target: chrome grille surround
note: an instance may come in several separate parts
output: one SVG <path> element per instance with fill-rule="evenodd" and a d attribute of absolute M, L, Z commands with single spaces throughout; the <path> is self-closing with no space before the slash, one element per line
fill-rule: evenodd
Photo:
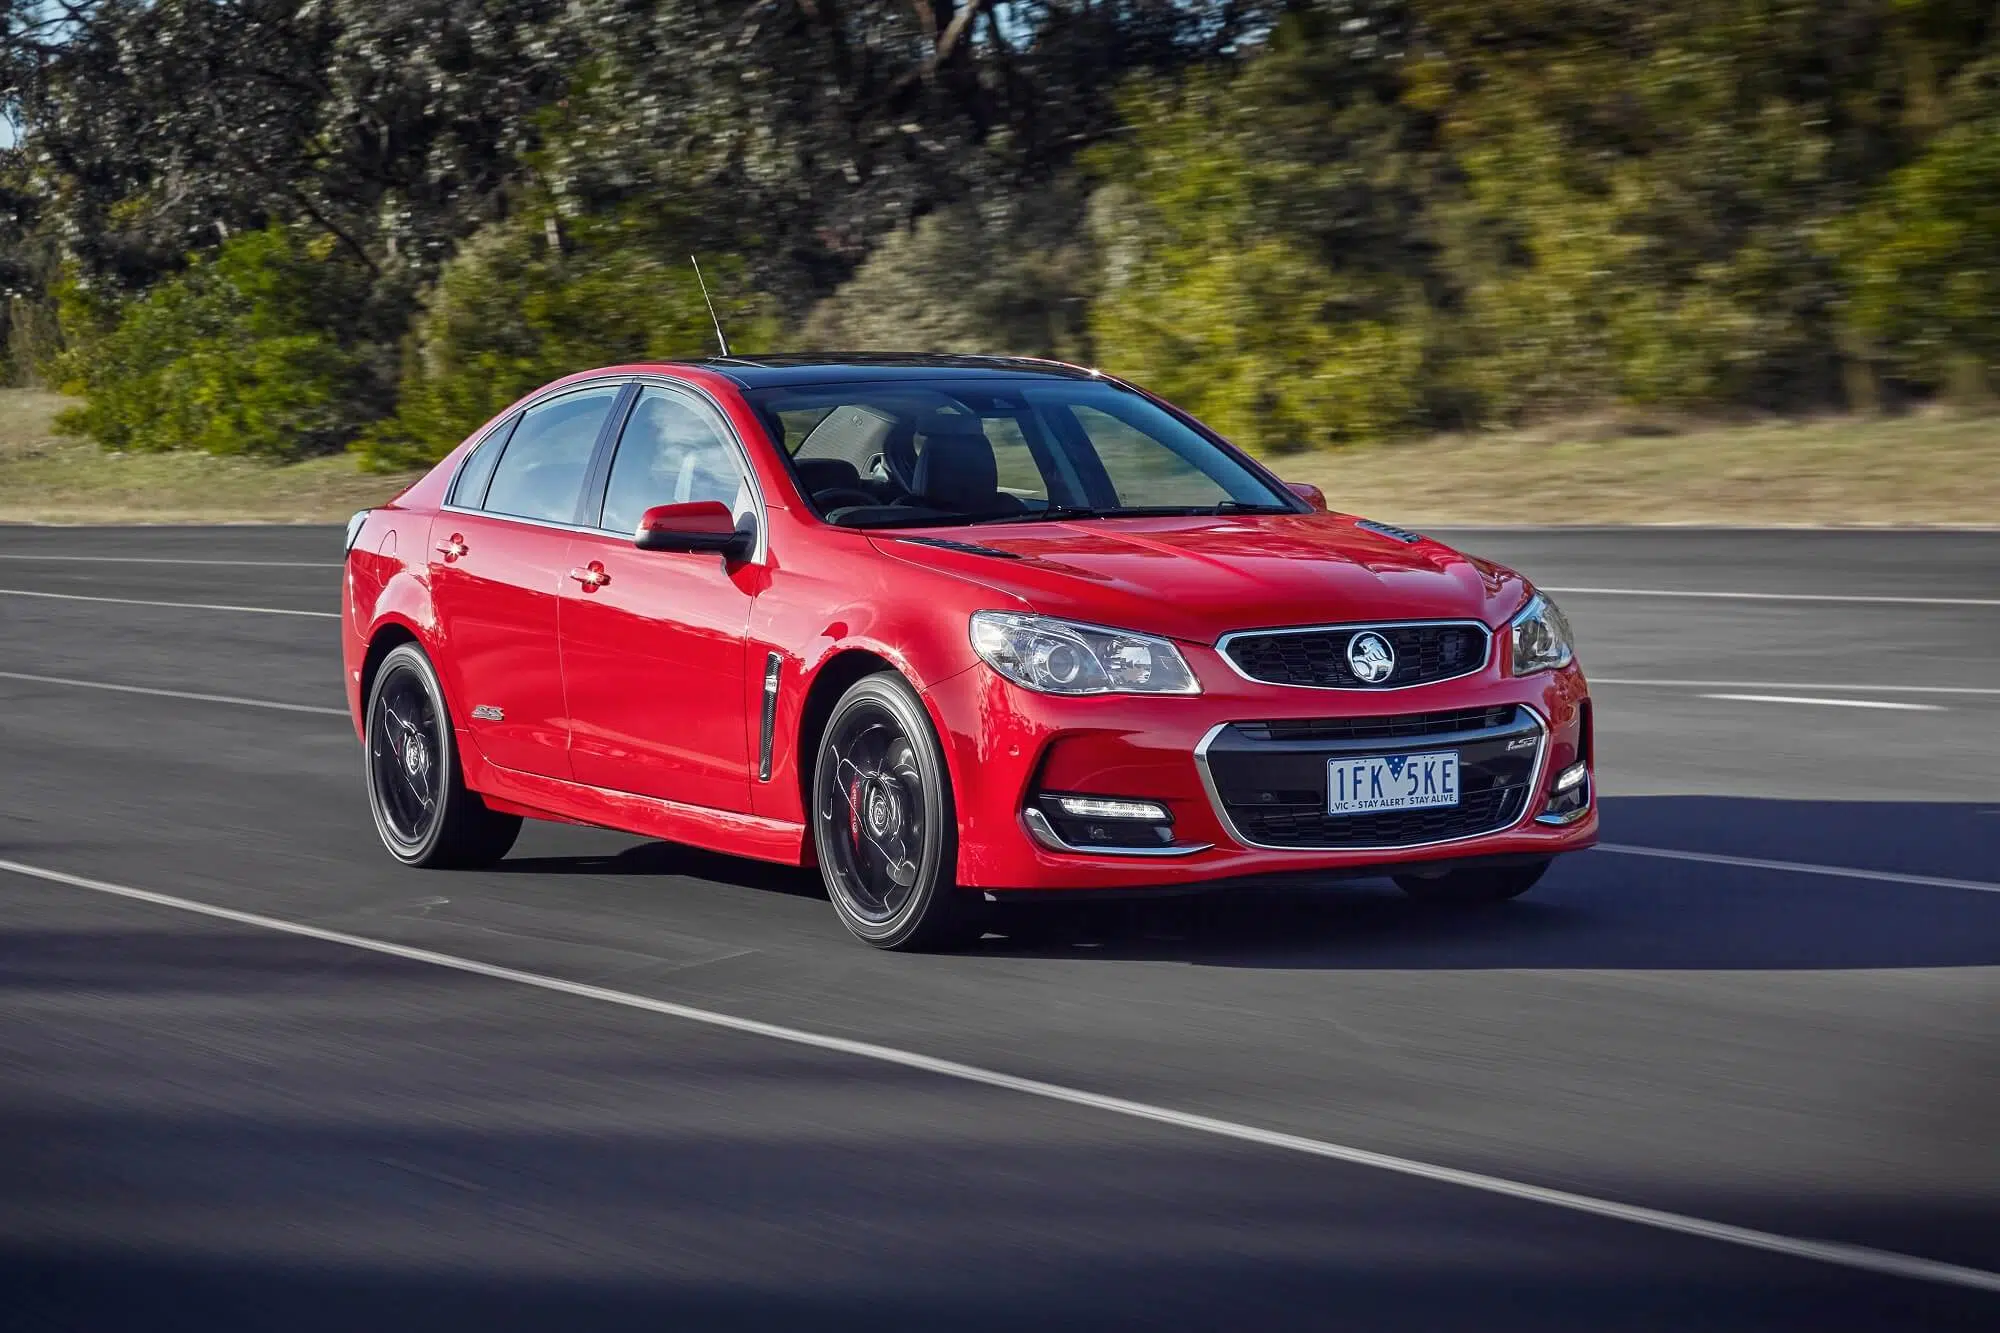
<path fill-rule="evenodd" d="M 1541 791 L 1550 745 L 1551 728 L 1539 710 L 1524 704 L 1515 706 L 1535 723 L 1537 743 L 1519 812 L 1499 825 L 1441 838 L 1393 843 L 1347 843 L 1323 844 L 1259 842 L 1245 835 L 1231 816 L 1211 768 L 1210 750 L 1220 736 L 1234 727 L 1268 725 L 1264 720 L 1218 723 L 1203 736 L 1194 753 L 1198 774 L 1212 809 L 1225 833 L 1241 846 L 1263 850 L 1311 852 L 1381 852 L 1404 851 L 1472 841 L 1512 831 L 1529 823 L 1536 810 L 1536 797 Z M 1363 754 L 1420 750 L 1432 746 L 1463 744 L 1510 734 L 1516 728 L 1504 725 L 1454 735 L 1417 732 L 1397 737 L 1368 737 L 1368 744 L 1331 744 L 1321 748 L 1310 743 L 1289 745 L 1290 752 L 1316 754 L 1324 761 L 1342 752 Z"/>
<path fill-rule="evenodd" d="M 1493 630 L 1480 620 L 1445 619 L 1431 620 L 1357 622 L 1231 631 L 1217 639 L 1214 649 L 1233 672 L 1252 683 L 1290 688 L 1378 692 L 1415 688 L 1480 673 L 1492 659 Z M 1400 660 L 1405 649 L 1397 640 L 1408 640 L 1413 632 L 1449 630 L 1469 630 L 1480 644 L 1477 659 L 1460 669 L 1412 680 L 1373 685 L 1357 682 L 1342 668 L 1347 643 L 1356 635 L 1373 631 L 1389 638 Z M 1309 641 L 1316 638 L 1325 640 L 1324 651 L 1334 662 L 1334 677 L 1349 676 L 1348 680 L 1312 681 L 1273 679 L 1268 675 L 1259 675 L 1237 658 L 1236 652 L 1254 641 L 1285 640 Z"/>

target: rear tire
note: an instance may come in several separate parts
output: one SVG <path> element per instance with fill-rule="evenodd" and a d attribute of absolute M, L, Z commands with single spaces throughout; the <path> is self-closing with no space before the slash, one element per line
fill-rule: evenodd
<path fill-rule="evenodd" d="M 416 643 L 404 643 L 386 654 L 372 681 L 365 717 L 364 770 L 371 813 L 385 849 L 404 864 L 427 868 L 480 868 L 496 864 L 514 844 L 522 823 L 521 817 L 491 811 L 477 794 L 464 787 L 453 727 L 434 669 Z"/>
<path fill-rule="evenodd" d="M 880 672 L 857 681 L 836 704 L 820 740 L 814 770 L 812 822 L 815 846 L 829 897 L 843 925 L 860 941 L 879 948 L 915 951 L 946 950 L 970 944 L 983 932 L 983 903 L 955 883 L 956 817 L 948 770 L 927 714 L 913 687 L 895 672 Z"/>
<path fill-rule="evenodd" d="M 1401 875 L 1394 877 L 1394 883 L 1409 897 L 1421 903 L 1454 906 L 1465 906 L 1495 903 L 1516 898 L 1531 889 L 1547 871 L 1552 861 L 1545 860 L 1524 864 L 1455 870 L 1436 877 Z"/>

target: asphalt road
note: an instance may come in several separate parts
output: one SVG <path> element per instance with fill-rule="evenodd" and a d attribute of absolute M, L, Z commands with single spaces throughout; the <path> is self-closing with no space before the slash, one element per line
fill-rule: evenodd
<path fill-rule="evenodd" d="M 1453 537 L 1563 592 L 1598 694 L 1607 842 L 1631 849 L 1573 857 L 1522 902 L 1465 916 L 1422 911 L 1372 887 L 1068 913 L 1036 944 L 993 937 L 964 957 L 883 956 L 847 941 L 810 876 L 588 830 L 534 824 L 498 871 L 435 875 L 396 868 L 374 842 L 341 702 L 332 618 L 143 604 L 333 611 L 339 537 L 326 529 L 0 529 L 1 909 L 0 914 L 0 1329 L 1400 1328 L 1464 1330 L 2000 1327 L 2000 598 L 2000 534 L 1474 532 Z M 439 955 L 415 958 L 188 909 L 194 903 Z M 716 1026 L 715 1014 L 888 1049 L 849 1051 Z M 1025 1091 L 911 1063 L 925 1056 L 1054 1085 Z M 1625 1204 L 1671 1213 L 1666 1227 L 1605 1213 Z M 1903 1272 L 1884 1253 L 1959 1266 Z M 1805 1241 L 1863 1247 L 1813 1258 Z"/>

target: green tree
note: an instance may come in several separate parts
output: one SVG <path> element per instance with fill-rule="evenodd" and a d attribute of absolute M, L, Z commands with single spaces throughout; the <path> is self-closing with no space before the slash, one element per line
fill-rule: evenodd
<path fill-rule="evenodd" d="M 800 330 L 799 342 L 807 348 L 1014 354 L 1087 361 L 1093 357 L 1086 321 L 1097 280 L 1097 259 L 1086 223 L 1087 195 L 1079 180 L 1066 176 L 1045 188 L 1008 197 L 985 206 L 969 202 L 943 208 L 881 238 L 853 278 L 813 309 Z"/>
<path fill-rule="evenodd" d="M 1913 384 L 1980 400 L 2000 389 L 2000 62 L 1969 70 L 1957 90 L 1954 122 L 1937 135 L 1920 158 L 1893 174 L 1867 208 L 1856 215 L 1840 243 L 1853 296 L 1846 316 L 1866 346 L 1880 349 L 1894 370 Z"/>
<path fill-rule="evenodd" d="M 194 448 L 216 453 L 294 459 L 343 447 L 360 423 L 385 409 L 389 393 L 367 347 L 343 336 L 362 307 L 368 275 L 337 256 L 328 238 L 302 239 L 294 229 L 275 226 L 234 237 L 216 253 L 137 297 L 121 299 L 71 279 L 62 296 L 68 348 L 59 361 L 62 388 L 86 395 L 86 403 L 63 414 L 58 427 L 94 438 L 109 448 L 142 451 Z"/>
<path fill-rule="evenodd" d="M 439 458 L 471 431 L 524 393 L 558 376 L 597 365 L 713 354 L 714 329 L 688 257 L 686 220 L 654 210 L 631 207 L 565 222 L 550 208 L 489 227 L 464 244 L 426 296 L 406 345 L 398 411 L 364 435 L 359 449 L 375 467 L 420 464 Z M 703 268 L 734 352 L 767 346 L 774 324 L 761 301 L 743 292 L 741 260 L 718 255 Z"/>
<path fill-rule="evenodd" d="M 1436 187 L 1425 118 L 1399 103 L 1395 65 L 1407 41 L 1400 5 L 1355 3 L 1288 18 L 1265 51 L 1239 72 L 1136 85 L 1124 106 L 1132 132 L 1089 159 L 1105 187 L 1095 204 L 1093 228 L 1105 267 L 1090 326 L 1102 364 L 1180 401 L 1242 444 L 1267 451 L 1319 447 L 1408 430 L 1448 407 L 1431 401 L 1437 334 L 1430 290 L 1438 279 L 1424 201 Z"/>

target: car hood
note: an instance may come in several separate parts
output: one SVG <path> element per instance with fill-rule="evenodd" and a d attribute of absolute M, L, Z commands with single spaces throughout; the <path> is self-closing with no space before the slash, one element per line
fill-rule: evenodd
<path fill-rule="evenodd" d="M 1231 630 L 1367 620 L 1466 618 L 1497 626 L 1519 609 L 1528 594 L 1520 575 L 1427 538 L 1410 541 L 1369 527 L 1349 514 L 1317 513 L 1112 519 L 883 531 L 871 535 L 883 554 L 982 585 L 1046 614 L 1210 644 Z"/>

